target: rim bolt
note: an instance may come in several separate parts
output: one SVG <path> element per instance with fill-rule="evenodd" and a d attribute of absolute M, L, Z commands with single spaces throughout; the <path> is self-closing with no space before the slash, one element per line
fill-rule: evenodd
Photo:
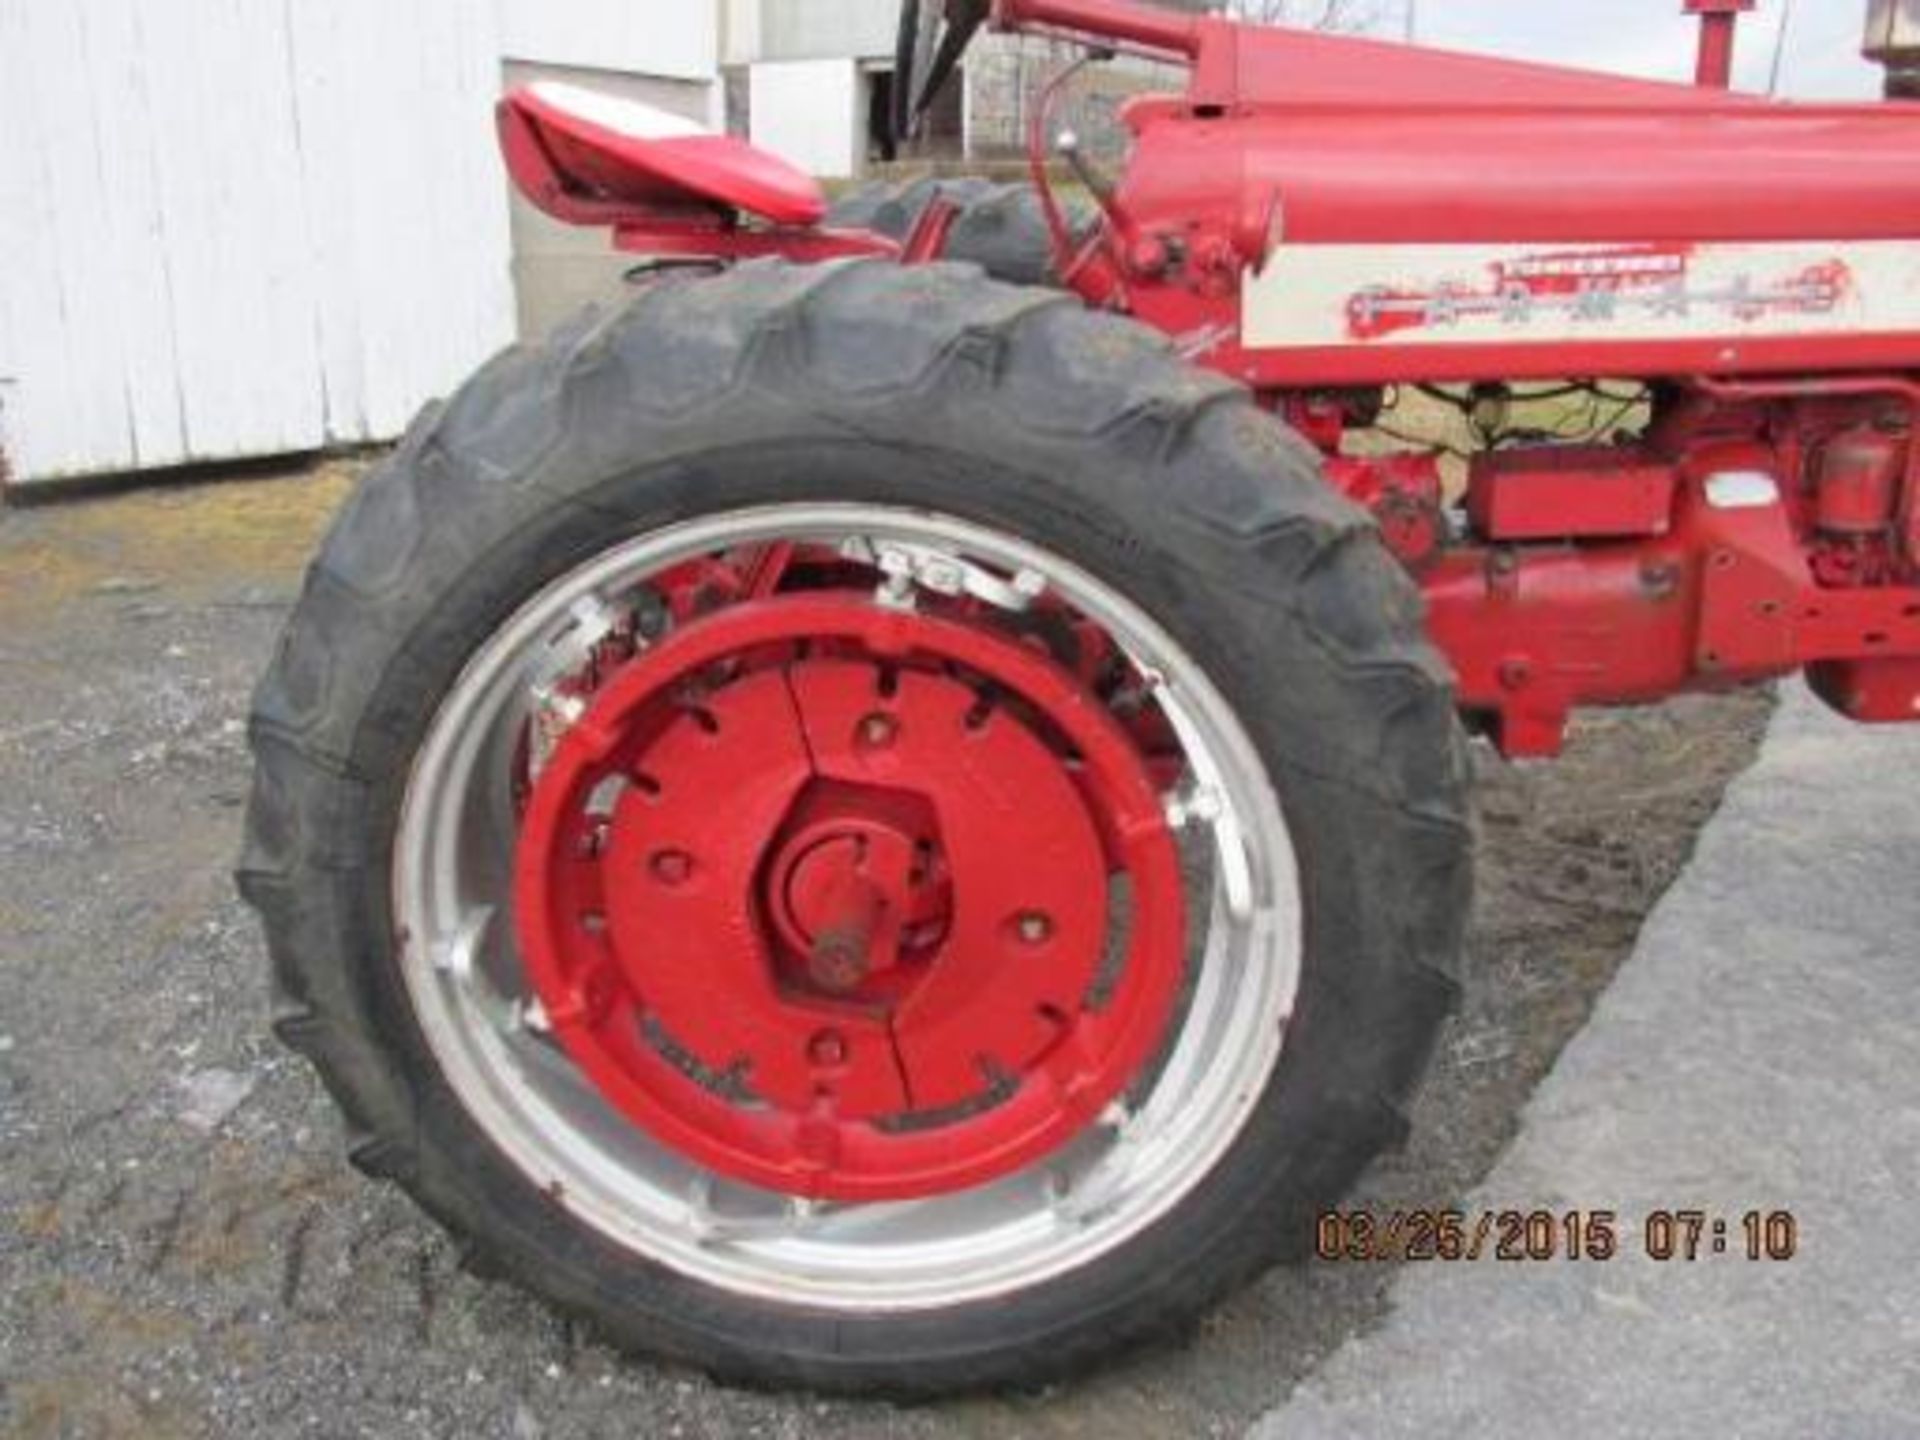
<path fill-rule="evenodd" d="M 686 883 L 691 877 L 693 869 L 693 858 L 682 850 L 661 850 L 652 856 L 650 862 L 651 873 L 658 882 L 664 885 L 677 887 Z"/>
<path fill-rule="evenodd" d="M 830 1029 L 819 1032 L 810 1040 L 808 1048 L 809 1059 L 813 1065 L 823 1068 L 838 1067 L 845 1064 L 848 1056 L 848 1049 L 845 1039 L 839 1032 Z"/>
<path fill-rule="evenodd" d="M 865 749 L 888 749 L 897 739 L 900 723 L 892 716 L 881 711 L 867 715 L 860 723 L 857 731 L 859 742 Z"/>
<path fill-rule="evenodd" d="M 1016 920 L 1016 929 L 1020 939 L 1030 945 L 1039 945 L 1050 939 L 1053 933 L 1053 922 L 1049 916 L 1040 911 L 1028 911 L 1019 915 Z"/>

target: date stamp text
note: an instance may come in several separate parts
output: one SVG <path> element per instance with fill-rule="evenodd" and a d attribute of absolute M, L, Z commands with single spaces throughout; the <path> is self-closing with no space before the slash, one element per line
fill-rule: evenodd
<path fill-rule="evenodd" d="M 1724 1258 L 1760 1264 L 1793 1260 L 1799 1249 L 1799 1225 L 1790 1210 L 1755 1210 L 1726 1214 L 1700 1209 L 1655 1210 L 1632 1220 L 1611 1209 L 1535 1209 L 1496 1210 L 1412 1209 L 1376 1212 L 1361 1209 L 1324 1211 L 1316 1225 L 1315 1250 L 1321 1260 L 1345 1262 L 1500 1262 L 1505 1263 L 1602 1262 L 1635 1255 L 1660 1263 L 1694 1263 Z"/>

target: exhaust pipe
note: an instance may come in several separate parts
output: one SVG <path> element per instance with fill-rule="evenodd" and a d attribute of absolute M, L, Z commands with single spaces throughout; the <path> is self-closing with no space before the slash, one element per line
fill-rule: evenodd
<path fill-rule="evenodd" d="M 1866 57 L 1887 68 L 1886 93 L 1888 99 L 1920 100 L 1920 0 L 1870 0 L 1864 51 Z"/>
<path fill-rule="evenodd" d="M 1731 88 L 1738 21 L 1740 16 L 1756 8 L 1757 0 L 1684 0 L 1685 12 L 1699 17 L 1701 30 L 1695 82 L 1703 87 L 1726 90 Z"/>

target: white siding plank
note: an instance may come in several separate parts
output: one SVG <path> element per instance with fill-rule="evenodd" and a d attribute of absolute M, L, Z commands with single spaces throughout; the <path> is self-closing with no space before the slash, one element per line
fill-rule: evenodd
<path fill-rule="evenodd" d="M 28 81 L 32 69 L 26 0 L 0 0 L 0 134 L 8 138 L 0 148 L 0 381 L 0 429 L 17 473 L 33 473 L 56 466 L 66 439 L 57 426 L 67 367 L 54 270 L 47 237 L 48 201 L 43 181 L 45 150 L 40 138 L 41 118 L 34 109 Z"/>
<path fill-rule="evenodd" d="M 129 468 L 181 462 L 188 455 L 174 342 L 171 280 L 156 187 L 149 94 L 151 85 L 136 23 L 135 0 L 100 0 L 96 4 L 73 7 L 83 18 L 88 56 L 86 69 L 72 77 L 89 85 L 101 195 L 98 215 L 106 253 L 85 280 L 108 298 L 118 328 L 120 377 L 128 405 L 128 450 L 112 462 Z"/>
<path fill-rule="evenodd" d="M 331 441 L 355 443 L 376 437 L 367 412 L 364 320 L 356 243 L 356 216 L 361 200 L 355 178 L 357 145 L 363 140 L 354 122 L 357 72 L 349 3 L 295 4 L 290 5 L 287 68 L 295 112 L 301 167 L 302 207 L 316 294 L 315 334 L 321 365 L 325 432 Z"/>
<path fill-rule="evenodd" d="M 71 71 L 41 71 L 29 78 L 34 103 L 44 116 L 42 129 L 53 258 L 70 370 L 63 419 L 72 427 L 70 445 L 82 464 L 91 467 L 128 451 L 131 433 L 118 322 L 110 292 L 96 280 L 115 260 L 100 222 L 108 205 L 98 161 L 98 117 L 85 86 L 70 83 L 72 76 L 84 76 L 89 61 L 82 13 L 78 7 L 42 7 L 31 22 L 34 49 L 68 58 Z"/>
<path fill-rule="evenodd" d="M 325 367 L 328 436 L 339 442 L 397 435 L 425 399 L 448 390 L 511 336 L 512 293 L 505 193 L 493 136 L 491 107 L 497 91 L 497 39 L 491 23 L 477 24 L 470 0 L 425 0 L 399 9 L 371 0 L 340 0 L 326 7 L 296 7 L 293 36 L 304 186 L 321 312 L 318 324 Z"/>
<path fill-rule="evenodd" d="M 431 0 L 430 39 L 421 46 L 428 82 L 448 100 L 436 112 L 436 130 L 425 138 L 430 150 L 422 168 L 429 178 L 434 228 L 424 263 L 432 279 L 436 312 L 446 318 L 438 330 L 441 344 L 421 356 L 423 368 L 404 404 L 413 409 L 422 396 L 444 394 L 513 337 L 515 325 L 508 186 L 495 135 L 494 110 L 502 85 L 499 37 L 495 26 L 476 24 L 466 0 Z"/>
<path fill-rule="evenodd" d="M 15 462 L 24 473 L 82 471 L 126 445 L 126 412 L 116 373 L 99 380 L 94 363 L 99 319 L 83 286 L 76 291 L 75 257 L 66 248 L 79 215 L 91 220 L 98 214 L 98 183 L 92 181 L 90 122 L 84 96 L 61 80 L 84 62 L 78 19 L 69 9 L 6 0 L 6 31 L 0 49 L 7 68 L 0 81 L 19 113 L 8 118 L 5 166 L 14 178 L 5 196 L 11 233 L 1 254 L 12 295 L 7 373 L 15 380 L 8 397 L 10 434 L 17 437 Z"/>
<path fill-rule="evenodd" d="M 400 432 L 424 399 L 447 390 L 512 334 L 510 272 L 504 182 L 496 177 L 480 197 L 469 193 L 494 148 L 491 114 L 497 71 L 490 25 L 471 35 L 473 11 L 463 0 L 424 0 L 399 10 L 368 0 L 342 0 L 341 40 L 352 59 L 352 85 L 336 89 L 328 114 L 305 120 L 306 131 L 329 128 L 330 173 L 312 188 L 317 196 L 338 196 L 347 210 L 338 253 L 327 258 L 351 280 L 328 285 L 350 288 L 359 319 L 361 401 L 367 434 L 386 437 Z"/>
<path fill-rule="evenodd" d="M 435 144 L 438 116 L 447 102 L 445 94 L 430 89 L 421 70 L 422 12 L 433 7 L 433 0 L 417 0 L 404 6 L 383 6 L 375 0 L 348 0 L 356 28 L 354 50 L 360 84 L 354 113 L 347 118 L 361 162 L 349 183 L 356 189 L 356 279 L 367 337 L 367 401 L 369 420 L 377 434 L 402 429 L 423 389 L 420 374 L 433 368 L 424 359 L 441 346 L 449 319 L 439 307 L 435 269 L 440 231 L 434 214 L 441 167 Z"/>
<path fill-rule="evenodd" d="M 196 459 L 314 448 L 322 442 L 321 377 L 312 319 L 316 303 L 298 188 L 298 155 L 284 69 L 272 62 L 285 51 L 284 11 L 252 0 L 180 0 L 173 15 L 143 11 L 141 25 L 150 67 L 156 177 L 172 284 L 176 344 L 189 450 Z"/>

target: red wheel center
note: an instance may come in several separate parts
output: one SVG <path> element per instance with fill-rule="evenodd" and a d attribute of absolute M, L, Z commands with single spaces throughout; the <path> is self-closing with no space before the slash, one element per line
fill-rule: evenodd
<path fill-rule="evenodd" d="M 526 966 L 559 1041 L 614 1106 L 685 1156 L 734 1178 L 794 1193 L 869 1200 L 941 1193 L 999 1177 L 1065 1143 L 1138 1074 L 1165 1029 L 1183 963 L 1184 916 L 1179 866 L 1158 794 L 1132 741 L 1071 675 L 1018 641 L 971 625 L 884 610 L 865 601 L 813 595 L 745 604 L 693 623 L 614 673 L 554 750 L 529 800 L 519 845 L 515 900 Z"/>

